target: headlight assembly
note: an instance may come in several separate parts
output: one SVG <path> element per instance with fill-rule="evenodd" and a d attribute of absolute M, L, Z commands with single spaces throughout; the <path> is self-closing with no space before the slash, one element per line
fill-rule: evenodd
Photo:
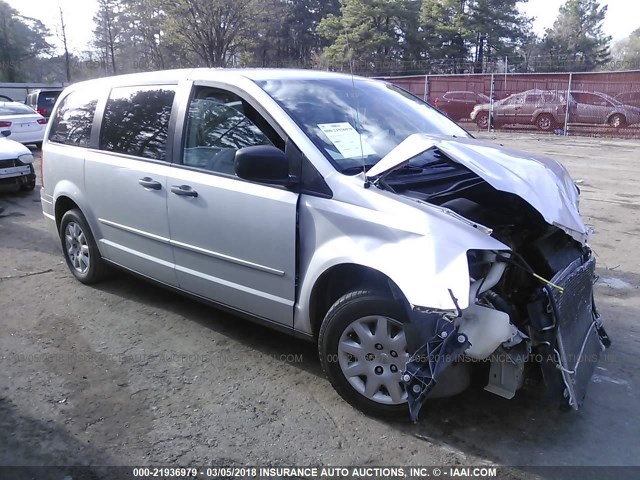
<path fill-rule="evenodd" d="M 18 156 L 18 160 L 24 164 L 32 164 L 34 159 L 32 154 L 30 153 L 26 154 L 25 154 Z"/>

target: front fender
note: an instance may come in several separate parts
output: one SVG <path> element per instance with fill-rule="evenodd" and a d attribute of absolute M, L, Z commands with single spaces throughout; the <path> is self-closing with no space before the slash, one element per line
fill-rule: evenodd
<path fill-rule="evenodd" d="M 339 264 L 357 264 L 377 271 L 394 281 L 410 304 L 442 310 L 456 310 L 449 289 L 454 294 L 461 309 L 468 307 L 470 282 L 467 258 L 467 251 L 471 249 L 503 250 L 508 248 L 500 242 L 462 222 L 448 217 L 439 211 L 404 203 L 396 198 L 381 199 L 394 204 L 378 206 L 383 208 L 373 209 L 337 201 L 315 198 L 302 198 L 299 209 L 300 247 L 300 289 L 294 324 L 296 330 L 311 333 L 309 309 L 311 295 L 314 286 L 323 273 Z"/>

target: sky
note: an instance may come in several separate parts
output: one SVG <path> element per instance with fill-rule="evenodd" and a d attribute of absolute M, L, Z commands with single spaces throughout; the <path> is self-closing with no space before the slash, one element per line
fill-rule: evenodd
<path fill-rule="evenodd" d="M 62 8 L 67 26 L 67 33 L 69 49 L 73 52 L 78 53 L 86 50 L 91 40 L 93 28 L 93 18 L 97 9 L 97 0 L 3 0 L 8 3 L 22 15 L 39 19 L 47 26 L 52 33 L 59 31 L 60 21 L 59 6 Z M 621 40 L 627 37 L 631 32 L 640 27 L 640 0 L 600 0 L 600 5 L 608 5 L 608 10 L 604 25 L 605 33 L 612 36 L 614 41 Z M 541 35 L 545 30 L 553 25 L 563 0 L 529 0 L 521 6 L 521 10 L 529 16 L 536 17 L 534 24 L 534 31 Z M 51 37 L 50 42 L 59 47 L 61 42 Z"/>

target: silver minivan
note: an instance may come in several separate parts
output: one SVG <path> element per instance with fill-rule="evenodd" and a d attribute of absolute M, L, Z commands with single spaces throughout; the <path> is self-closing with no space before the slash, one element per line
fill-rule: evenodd
<path fill-rule="evenodd" d="M 270 326 L 317 343 L 321 363 L 332 385 L 345 400 L 371 415 L 416 417 L 427 398 L 455 395 L 468 387 L 472 373 L 485 375 L 486 390 L 510 399 L 526 384 L 522 396 L 544 390 L 560 407 L 579 408 L 601 352 L 609 342 L 592 298 L 595 260 L 587 243 L 588 231 L 578 213 L 579 191 L 563 166 L 553 160 L 479 141 L 429 105 L 386 82 L 317 71 L 189 69 L 119 76 L 74 84 L 63 91 L 52 114 L 44 143 L 42 211 L 57 235 L 71 273 L 82 283 L 96 283 L 114 266 Z"/>

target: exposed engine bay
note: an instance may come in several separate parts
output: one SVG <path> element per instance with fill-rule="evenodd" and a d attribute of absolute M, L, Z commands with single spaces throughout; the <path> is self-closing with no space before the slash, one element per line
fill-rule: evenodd
<path fill-rule="evenodd" d="M 521 197 L 497 189 L 464 165 L 450 158 L 435 146 L 425 151 L 380 180 L 378 186 L 404 196 L 444 208 L 492 230 L 491 235 L 510 249 L 502 251 L 467 251 L 471 288 L 468 308 L 451 312 L 414 308 L 409 327 L 410 351 L 414 353 L 402 376 L 408 396 L 411 416 L 415 422 L 426 399 L 431 396 L 451 395 L 466 388 L 473 363 L 490 363 L 485 389 L 506 398 L 512 398 L 528 379 L 545 386 L 547 396 L 562 407 L 576 409 L 581 405 L 589 382 L 601 353 L 610 343 L 594 303 L 595 260 L 588 245 L 581 243 L 560 228 L 547 222 L 540 213 Z M 454 305 L 458 301 L 450 290 Z"/>

